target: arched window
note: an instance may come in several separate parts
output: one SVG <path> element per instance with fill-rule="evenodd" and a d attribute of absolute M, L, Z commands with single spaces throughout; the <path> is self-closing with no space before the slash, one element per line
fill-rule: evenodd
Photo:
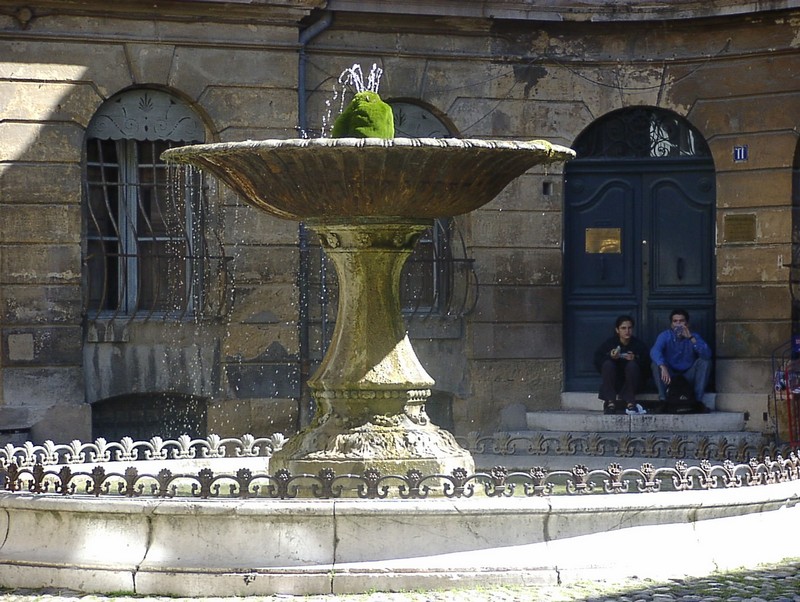
<path fill-rule="evenodd" d="M 453 256 L 451 245 L 455 224 L 452 219 L 442 218 L 435 220 L 434 225 L 423 233 L 405 267 L 401 282 L 401 303 L 405 311 L 411 313 L 452 313 L 450 298 L 452 296 Z M 446 124 L 431 111 L 415 103 L 402 101 L 390 101 L 394 116 L 396 137 L 413 138 L 446 138 L 454 136 Z"/>
<path fill-rule="evenodd" d="M 637 107 L 623 109 L 610 113 L 594 123 L 577 138 L 573 146 L 578 159 L 664 158 L 673 157 L 710 157 L 711 153 L 703 137 L 684 119 L 669 111 L 653 107 Z"/>
<path fill-rule="evenodd" d="M 395 130 L 395 137 L 408 138 L 452 138 L 453 134 L 444 122 L 431 111 L 417 104 L 401 101 L 394 101 L 390 103 L 393 111 Z"/>
<path fill-rule="evenodd" d="M 86 308 L 90 319 L 108 316 L 186 315 L 199 312 L 203 304 L 205 259 L 210 257 L 205 229 L 206 207 L 201 173 L 185 170 L 177 183 L 170 181 L 168 167 L 159 157 L 166 148 L 205 141 L 205 129 L 201 120 L 189 105 L 167 92 L 153 89 L 137 89 L 123 92 L 107 100 L 92 118 L 86 133 L 85 193 L 86 239 Z"/>

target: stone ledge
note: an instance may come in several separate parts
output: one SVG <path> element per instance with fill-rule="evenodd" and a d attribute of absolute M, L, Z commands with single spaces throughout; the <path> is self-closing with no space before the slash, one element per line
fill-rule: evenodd
<path fill-rule="evenodd" d="M 712 3 L 696 0 L 682 0 L 665 3 L 630 0 L 598 1 L 554 0 L 550 2 L 534 5 L 530 2 L 508 1 L 491 6 L 491 18 L 498 19 L 549 21 L 628 22 L 675 19 L 682 20 L 757 12 L 785 8 L 787 3 L 776 0 L 764 1 L 718 0 Z M 476 0 L 462 0 L 444 8 L 440 2 L 418 2 L 414 4 L 413 14 L 430 14 L 454 17 L 485 18 L 487 14 L 486 2 Z M 399 15 L 409 14 L 408 9 L 398 7 L 397 3 L 388 3 L 378 0 L 339 0 L 336 5 L 338 10 L 344 12 L 370 12 Z"/>
<path fill-rule="evenodd" d="M 616 433 L 629 433 L 667 431 L 680 432 L 710 433 L 743 431 L 745 425 L 744 414 L 734 412 L 716 412 L 705 414 L 650 414 L 629 416 L 624 414 L 606 415 L 599 411 L 556 411 L 552 412 L 527 412 L 527 428 L 534 431 L 558 431 Z"/>
<path fill-rule="evenodd" d="M 566 411 L 601 411 L 603 406 L 596 392 L 561 392 L 561 408 Z M 718 407 L 719 397 L 720 394 L 712 393 L 706 393 L 703 398 L 704 405 L 711 408 Z M 645 394 L 637 395 L 637 400 L 655 401 L 659 398 L 654 392 Z M 750 399 L 754 396 L 746 396 Z"/>
<path fill-rule="evenodd" d="M 8 533 L 0 549 L 0 581 L 7 587 L 67 587 L 84 591 L 133 591 L 139 594 L 224 596 L 361 592 L 372 590 L 460 587 L 502 579 L 507 584 L 571 580 L 598 571 L 607 576 L 706 574 L 724 568 L 791 557 L 793 539 L 774 537 L 800 518 L 800 481 L 751 488 L 626 496 L 600 495 L 518 499 L 277 501 L 250 500 L 216 501 L 65 499 L 50 495 L 0 494 L 0 532 Z M 648 554 L 627 554 L 645 541 L 660 541 Z"/>

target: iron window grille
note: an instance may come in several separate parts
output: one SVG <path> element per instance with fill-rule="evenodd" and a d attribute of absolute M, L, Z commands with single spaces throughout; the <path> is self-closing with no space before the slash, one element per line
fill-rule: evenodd
<path fill-rule="evenodd" d="M 202 123 L 189 107 L 164 92 L 153 90 L 136 90 L 124 93 L 104 104 L 92 120 L 87 131 L 85 173 L 86 241 L 85 270 L 86 294 L 85 305 L 89 319 L 166 317 L 180 319 L 187 316 L 218 315 L 224 306 L 224 291 L 227 287 L 226 264 L 220 237 L 210 225 L 205 180 L 199 171 L 168 166 L 159 157 L 169 147 L 202 142 L 205 136 Z"/>
<path fill-rule="evenodd" d="M 401 305 L 405 313 L 413 316 L 432 315 L 460 317 L 469 313 L 474 307 L 477 297 L 477 284 L 472 259 L 467 258 L 465 246 L 452 218 L 435 219 L 433 226 L 424 232 L 418 241 L 412 254 L 405 264 L 401 279 Z M 443 138 L 454 137 L 445 121 L 430 110 L 414 102 L 399 100 L 390 102 L 393 111 L 396 137 L 417 138 Z"/>
<path fill-rule="evenodd" d="M 413 316 L 435 315 L 454 317 L 461 317 L 469 314 L 474 308 L 477 301 L 477 277 L 473 267 L 474 259 L 466 257 L 466 245 L 453 219 L 436 219 L 432 227 L 424 232 L 407 262 L 401 275 L 401 305 L 404 312 Z"/>

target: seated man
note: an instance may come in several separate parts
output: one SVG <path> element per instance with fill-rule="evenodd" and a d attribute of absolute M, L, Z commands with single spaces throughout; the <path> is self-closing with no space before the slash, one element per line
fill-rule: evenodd
<path fill-rule="evenodd" d="M 613 415 L 617 410 L 616 400 L 618 393 L 625 404 L 627 414 L 643 414 L 647 412 L 636 401 L 635 397 L 641 385 L 647 378 L 648 350 L 644 343 L 633 336 L 634 322 L 632 316 L 622 315 L 615 320 L 615 335 L 603 342 L 597 349 L 594 356 L 594 365 L 601 375 L 601 385 L 598 396 L 603 400 L 604 413 Z"/>
<path fill-rule="evenodd" d="M 680 374 L 691 383 L 696 401 L 702 402 L 708 381 L 710 368 L 711 350 L 701 336 L 689 330 L 689 312 L 683 309 L 675 309 L 670 314 L 671 327 L 659 334 L 650 352 L 653 377 L 658 389 L 659 400 L 665 403 L 667 396 L 667 388 L 675 375 Z"/>

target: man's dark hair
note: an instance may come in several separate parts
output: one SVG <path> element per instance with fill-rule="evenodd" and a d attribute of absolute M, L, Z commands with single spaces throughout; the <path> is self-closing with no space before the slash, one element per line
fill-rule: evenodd
<path fill-rule="evenodd" d="M 631 326 L 635 326 L 635 322 L 632 316 L 628 315 L 621 315 L 616 319 L 615 328 L 619 328 L 622 324 L 623 323 L 627 321 L 631 322 Z"/>
<path fill-rule="evenodd" d="M 687 323 L 690 322 L 689 312 L 687 310 L 680 308 L 676 308 L 678 309 L 673 309 L 670 315 L 670 322 L 671 322 L 674 316 L 677 315 L 682 315 Z"/>

